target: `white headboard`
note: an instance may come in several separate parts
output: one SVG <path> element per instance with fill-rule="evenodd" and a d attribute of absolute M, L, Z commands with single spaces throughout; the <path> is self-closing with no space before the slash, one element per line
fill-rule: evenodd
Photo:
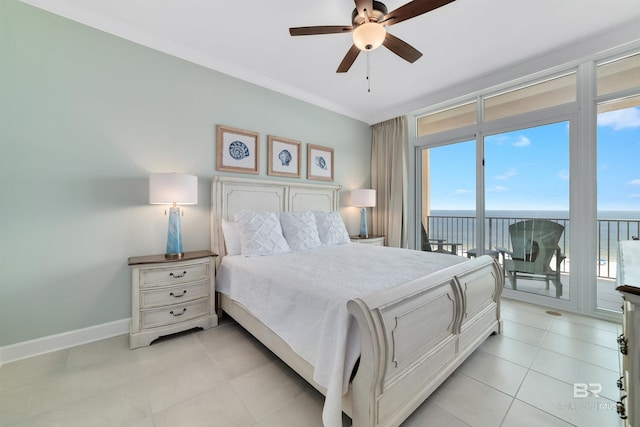
<path fill-rule="evenodd" d="M 226 253 L 221 225 L 222 219 L 232 221 L 236 212 L 243 210 L 290 211 L 334 211 L 338 210 L 339 191 L 342 186 L 332 185 L 240 178 L 229 176 L 214 176 L 212 180 L 212 200 L 211 239 L 212 251 L 218 255 L 218 263 Z"/>

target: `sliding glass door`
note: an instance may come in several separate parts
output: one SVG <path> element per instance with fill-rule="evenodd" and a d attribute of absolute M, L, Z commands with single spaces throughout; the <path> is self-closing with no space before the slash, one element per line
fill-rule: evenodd
<path fill-rule="evenodd" d="M 618 241 L 640 239 L 640 172 L 638 166 L 640 155 L 640 53 L 600 64 L 596 66 L 597 106 L 597 223 L 596 227 L 597 261 L 596 278 L 597 282 L 596 305 L 598 309 L 615 312 L 621 312 L 620 294 L 615 289 L 617 283 Z"/>
<path fill-rule="evenodd" d="M 418 246 L 421 250 L 467 255 L 469 250 L 475 248 L 476 226 L 476 140 L 472 140 L 421 149 L 422 179 L 421 222 L 421 240 Z"/>
<path fill-rule="evenodd" d="M 640 159 L 640 96 L 600 104 L 598 108 L 597 181 L 597 245 L 598 249 L 597 272 L 597 308 L 617 312 L 621 311 L 620 295 L 615 289 L 618 258 L 618 241 L 640 239 L 640 172 L 638 168 L 638 159 Z"/>
<path fill-rule="evenodd" d="M 497 257 L 505 272 L 505 296 L 548 306 L 580 311 L 615 321 L 620 310 L 620 294 L 615 291 L 618 241 L 640 239 L 640 175 L 637 163 L 640 156 L 640 52 L 636 49 L 626 54 L 588 60 L 561 70 L 494 87 L 438 105 L 415 116 L 415 137 L 411 143 L 415 148 L 416 186 L 422 186 L 415 206 L 426 244 L 416 246 L 471 257 L 484 253 Z"/>
<path fill-rule="evenodd" d="M 571 294 L 569 238 L 570 234 L 569 209 L 569 121 L 563 121 L 496 134 L 484 137 L 484 178 L 485 218 L 484 225 L 485 247 L 500 259 L 505 273 L 505 289 L 568 300 Z"/>

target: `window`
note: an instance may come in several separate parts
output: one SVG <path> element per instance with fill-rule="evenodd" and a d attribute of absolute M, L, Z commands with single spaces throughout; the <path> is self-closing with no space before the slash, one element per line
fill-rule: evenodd
<path fill-rule="evenodd" d="M 534 111 L 558 105 L 576 101 L 576 74 L 572 73 L 567 75 L 544 81 L 489 97 L 484 100 L 484 115 L 485 121 L 489 121 L 515 115 Z"/>
<path fill-rule="evenodd" d="M 465 104 L 423 116 L 417 119 L 418 132 L 418 136 L 430 135 L 448 130 L 459 128 L 477 123 L 476 101 Z"/>
<path fill-rule="evenodd" d="M 475 248 L 476 213 L 475 208 L 476 140 L 470 141 L 453 141 L 449 144 L 422 150 L 422 187 L 423 191 L 421 216 L 423 230 L 420 248 L 424 251 L 446 252 L 461 255 L 467 255 L 469 249 Z M 452 163 L 458 166 L 454 169 L 450 168 Z"/>
<path fill-rule="evenodd" d="M 506 276 L 505 289 L 521 292 L 527 292 L 548 297 L 569 300 L 575 284 L 571 283 L 569 271 L 569 168 L 570 122 L 563 121 L 532 127 L 524 128 L 485 137 L 485 247 L 489 249 L 499 248 Z"/>
<path fill-rule="evenodd" d="M 640 86 L 640 54 L 636 54 L 625 58 L 602 64 L 597 67 L 597 95 L 599 96 L 634 88 Z"/>
<path fill-rule="evenodd" d="M 605 102 L 598 105 L 597 162 L 597 245 L 598 249 L 597 282 L 598 308 L 620 312 L 619 292 L 615 291 L 616 283 L 619 241 L 635 239 L 640 238 L 640 175 L 638 171 L 637 160 L 640 156 L 640 95 Z"/>
<path fill-rule="evenodd" d="M 548 74 L 547 78 L 532 77 L 528 84 L 506 83 L 498 88 L 488 88 L 469 96 L 467 103 L 457 98 L 450 108 L 441 108 L 433 113 L 416 116 L 416 167 L 425 164 L 428 168 L 416 172 L 416 185 L 423 185 L 422 200 L 416 201 L 417 216 L 447 216 L 447 228 L 428 223 L 429 237 L 462 244 L 462 254 L 476 253 L 469 248 L 483 248 L 488 255 L 500 252 L 500 261 L 505 267 L 505 260 L 521 261 L 507 252 L 516 253 L 510 232 L 510 225 L 532 219 L 545 219 L 564 227 L 557 245 L 560 253 L 551 255 L 550 270 L 559 271 L 559 277 L 548 274 L 546 267 L 542 274 L 525 274 L 523 278 L 507 277 L 504 295 L 540 304 L 553 299 L 552 305 L 600 315 L 613 321 L 615 311 L 619 311 L 619 296 L 615 290 L 617 241 L 640 238 L 640 174 L 636 165 L 640 149 L 640 53 L 637 49 L 633 52 L 602 60 L 595 58 L 567 65 L 564 72 L 556 70 Z M 450 188 L 463 188 L 458 181 L 463 178 L 470 179 L 468 172 L 475 174 L 475 218 L 469 219 L 470 231 L 457 226 L 463 218 L 462 210 L 473 212 L 472 206 L 458 207 L 459 198 L 445 196 L 473 195 L 474 191 L 453 193 Z M 448 160 L 443 155 L 468 145 L 475 148 L 475 162 L 466 161 L 462 153 Z M 544 279 L 541 285 L 530 280 L 532 275 Z M 512 276 L 519 268 L 510 268 Z"/>
<path fill-rule="evenodd" d="M 618 241 L 640 238 L 640 176 L 637 172 L 637 160 L 640 153 L 640 64 L 640 53 L 599 64 L 596 68 L 597 98 L 597 218 L 596 236 L 598 252 L 597 257 L 597 308 L 620 312 L 619 295 L 615 290 L 617 271 L 617 257 Z"/>

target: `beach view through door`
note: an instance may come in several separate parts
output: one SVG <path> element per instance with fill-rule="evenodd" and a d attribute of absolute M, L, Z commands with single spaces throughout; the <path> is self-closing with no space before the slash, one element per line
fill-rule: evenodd
<path fill-rule="evenodd" d="M 636 96 L 598 104 L 597 183 L 597 244 L 598 248 L 597 285 L 597 308 L 617 312 L 621 312 L 620 294 L 615 291 L 618 259 L 618 241 L 640 239 L 640 172 L 638 168 L 638 159 L 640 159 L 640 96 Z"/>
<path fill-rule="evenodd" d="M 570 235 L 569 210 L 569 121 L 558 122 L 491 135 L 484 138 L 485 186 L 485 246 L 497 252 L 505 272 L 505 289 L 568 300 L 571 294 L 569 241 Z"/>
<path fill-rule="evenodd" d="M 422 198 L 421 203 L 422 237 L 419 248 L 426 251 L 449 253 L 470 257 L 475 256 L 476 222 L 476 140 L 470 140 L 429 148 L 421 149 L 422 163 Z"/>

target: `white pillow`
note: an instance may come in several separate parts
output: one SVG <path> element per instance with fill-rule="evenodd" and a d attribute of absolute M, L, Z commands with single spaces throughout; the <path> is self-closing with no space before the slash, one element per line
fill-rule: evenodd
<path fill-rule="evenodd" d="M 241 241 L 239 224 L 236 222 L 231 222 L 223 219 L 221 224 L 222 228 L 223 234 L 227 255 L 241 255 Z"/>
<path fill-rule="evenodd" d="M 283 234 L 290 248 L 294 250 L 304 250 L 319 247 L 321 243 L 317 229 L 315 215 L 311 212 L 280 212 L 280 221 L 282 228 Z"/>
<path fill-rule="evenodd" d="M 278 216 L 275 212 L 257 211 L 239 211 L 234 217 L 240 228 L 241 248 L 241 254 L 244 256 L 257 256 L 272 255 L 291 251 L 282 233 L 282 230 Z"/>
<path fill-rule="evenodd" d="M 339 213 L 334 211 L 335 212 L 314 212 L 314 217 L 315 215 L 320 241 L 323 246 L 328 246 L 342 244 L 350 242 L 350 238 L 343 221 Z"/>

